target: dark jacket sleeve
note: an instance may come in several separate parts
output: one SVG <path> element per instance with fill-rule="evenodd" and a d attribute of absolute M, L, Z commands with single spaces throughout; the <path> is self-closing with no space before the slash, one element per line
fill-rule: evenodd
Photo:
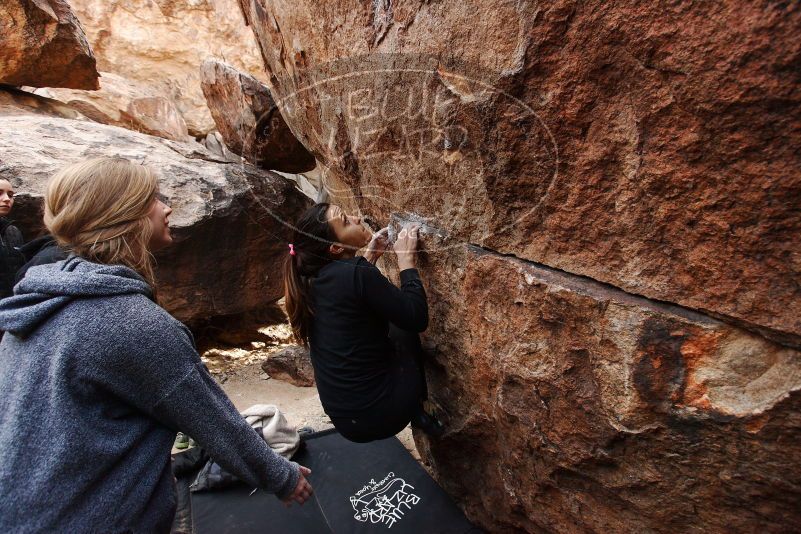
<path fill-rule="evenodd" d="M 396 287 L 373 265 L 365 260 L 360 260 L 356 265 L 356 286 L 360 296 L 368 307 L 390 322 L 402 329 L 415 332 L 423 332 L 428 326 L 428 310 L 426 294 L 419 276 L 417 269 L 406 269 L 400 272 L 401 288 Z"/>
<path fill-rule="evenodd" d="M 16 281 L 15 278 L 16 273 L 24 263 L 25 259 L 19 248 L 22 244 L 23 240 L 22 235 L 18 228 L 11 224 L 7 224 L 2 232 L 2 239 L 0 239 L 0 281 L 0 297 L 5 297 L 11 295 Z"/>
<path fill-rule="evenodd" d="M 13 225 L 9 225 L 6 229 L 5 234 L 5 238 L 8 245 L 18 248 L 24 246 L 24 240 L 23 236 L 21 232 L 17 227 Z"/>
<path fill-rule="evenodd" d="M 22 247 L 21 251 L 26 258 L 28 258 L 26 263 L 16 272 L 15 283 L 20 282 L 30 268 L 35 266 L 52 263 L 68 258 L 68 253 L 60 247 L 56 243 L 52 236 L 44 236 L 28 243 Z"/>
<path fill-rule="evenodd" d="M 184 327 L 161 310 L 164 317 L 150 317 L 146 321 L 132 313 L 126 326 L 120 328 L 123 338 L 135 341 L 136 348 L 125 355 L 119 354 L 104 366 L 106 386 L 116 394 L 170 428 L 184 432 L 197 441 L 215 461 L 252 487 L 259 487 L 282 498 L 293 492 L 299 477 L 299 466 L 275 453 L 238 412 L 227 396 L 210 375 L 197 354 L 190 334 Z"/>

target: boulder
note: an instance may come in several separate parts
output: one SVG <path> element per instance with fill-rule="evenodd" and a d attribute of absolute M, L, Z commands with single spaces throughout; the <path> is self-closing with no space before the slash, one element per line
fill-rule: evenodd
<path fill-rule="evenodd" d="M 315 202 L 319 201 L 320 192 L 306 174 L 283 173 L 279 171 L 274 171 L 279 175 L 294 182 L 299 191 Z"/>
<path fill-rule="evenodd" d="M 416 434 L 417 448 L 442 485 L 478 524 L 490 532 L 691 532 L 786 532 L 801 523 L 801 418 L 801 353 L 688 308 L 650 300 L 590 279 L 467 245 L 450 244 L 446 250 L 436 248 L 438 238 L 424 235 L 426 252 L 420 265 L 429 299 L 431 321 L 423 343 L 431 358 L 427 366 L 429 394 L 449 427 L 443 439 L 431 440 Z"/>
<path fill-rule="evenodd" d="M 195 323 L 193 330 L 198 348 L 229 346 L 250 349 L 254 349 L 254 343 L 265 345 L 275 345 L 286 341 L 283 337 L 275 338 L 275 331 L 286 325 L 287 317 L 284 309 L 277 304 L 267 305 L 250 312 L 233 315 L 222 315 L 212 317 L 205 321 Z"/>
<path fill-rule="evenodd" d="M 251 166 L 217 160 L 198 143 L 181 143 L 98 123 L 37 115 L 0 115 L 0 178 L 10 179 L 16 186 L 19 200 L 13 216 L 19 221 L 26 236 L 31 237 L 41 230 L 41 196 L 48 179 L 59 167 L 88 157 L 121 156 L 150 165 L 161 173 L 160 188 L 174 210 L 170 220 L 175 244 L 157 256 L 160 299 L 163 306 L 179 319 L 190 324 L 219 315 L 234 315 L 260 309 L 282 298 L 283 289 L 279 266 L 285 256 L 291 229 L 283 221 L 293 219 L 309 205 L 309 200 L 296 190 L 293 183 L 274 174 Z"/>
<path fill-rule="evenodd" d="M 79 21 L 66 0 L 0 0 L 0 10 L 4 14 L 0 22 L 0 83 L 12 85 L 66 87 L 80 89 L 97 89 L 99 85 L 95 58 Z"/>
<path fill-rule="evenodd" d="M 182 141 L 188 139 L 188 130 L 183 118 L 172 100 L 157 94 L 147 85 L 111 73 L 101 72 L 100 89 L 96 91 L 86 91 L 67 89 L 41 89 L 38 93 L 66 103 L 96 122 L 117 126 L 169 139 Z"/>
<path fill-rule="evenodd" d="M 208 133 L 202 142 L 205 148 L 216 156 L 223 159 L 234 162 L 241 162 L 242 158 L 229 150 L 225 144 L 219 131 L 215 130 Z"/>
<path fill-rule="evenodd" d="M 201 87 L 216 125 L 227 147 L 233 152 L 245 158 L 258 167 L 291 173 L 310 171 L 317 165 L 314 158 L 295 137 L 287 125 L 271 96 L 268 87 L 253 77 L 211 58 L 201 64 Z"/>
<path fill-rule="evenodd" d="M 309 387 L 315 385 L 314 371 L 312 366 L 308 349 L 300 346 L 290 346 L 270 355 L 262 364 L 262 370 L 272 378 L 288 382 L 300 387 Z"/>
<path fill-rule="evenodd" d="M 563 1 L 548 4 L 512 2 L 328 3 L 299 0 L 290 4 L 239 0 L 260 44 L 272 93 L 287 124 L 320 163 L 322 184 L 333 200 L 384 225 L 392 219 L 427 223 L 420 269 L 429 296 L 431 322 L 423 340 L 431 355 L 429 390 L 450 428 L 440 441 L 417 436 L 417 445 L 438 480 L 480 525 L 492 532 L 580 532 L 787 531 L 800 523 L 801 392 L 801 221 L 797 206 L 801 193 L 801 86 L 796 74 L 801 51 L 801 7 L 785 3 L 618 3 Z"/>
<path fill-rule="evenodd" d="M 384 221 L 389 211 L 408 211 L 434 221 L 459 240 L 605 282 L 630 292 L 704 311 L 801 347 L 801 218 L 793 199 L 801 198 L 801 127 L 801 87 L 795 74 L 801 54 L 801 6 L 766 2 L 648 4 L 563 1 L 550 5 L 493 1 L 479 3 L 437 2 L 408 7 L 384 2 L 362 3 L 301 1 L 291 4 L 240 0 L 262 50 L 272 92 L 289 127 L 326 168 L 326 182 L 336 200 Z"/>
<path fill-rule="evenodd" d="M 0 86 L 0 117 L 10 115 L 30 116 L 32 114 L 41 115 L 45 117 L 58 117 L 67 119 L 89 121 L 89 119 L 73 108 L 59 101 L 30 92 L 36 89 L 32 87 L 17 88 L 10 86 Z M 18 189 L 12 218 L 17 226 L 26 230 L 24 237 L 28 240 L 36 236 L 40 231 L 43 216 L 41 198 L 28 195 Z M 4 156 L 0 153 L 0 175 L 9 164 Z"/>
<path fill-rule="evenodd" d="M 19 114 L 23 115 L 38 114 L 49 116 L 54 116 L 76 120 L 90 120 L 76 109 L 60 101 L 31 92 L 25 88 L 17 88 L 10 86 L 0 86 L 0 115 L 12 115 Z"/>
<path fill-rule="evenodd" d="M 235 0 L 181 2 L 174 0 L 72 0 L 71 5 L 82 23 L 95 54 L 100 70 L 146 84 L 156 94 L 173 101 L 184 118 L 190 134 L 196 138 L 204 136 L 215 127 L 200 88 L 199 69 L 201 62 L 208 57 L 221 58 L 243 71 L 258 77 L 264 76 L 258 49 L 252 34 L 243 23 L 243 18 Z"/>

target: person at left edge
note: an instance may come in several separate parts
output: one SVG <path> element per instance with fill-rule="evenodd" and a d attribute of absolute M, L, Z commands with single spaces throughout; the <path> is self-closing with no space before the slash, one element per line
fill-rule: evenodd
<path fill-rule="evenodd" d="M 23 236 L 19 229 L 9 219 L 14 203 L 14 196 L 15 192 L 11 182 L 5 179 L 0 179 L 0 298 L 4 298 L 12 294 L 17 272 L 25 262 L 25 258 L 20 249 L 24 242 Z"/>

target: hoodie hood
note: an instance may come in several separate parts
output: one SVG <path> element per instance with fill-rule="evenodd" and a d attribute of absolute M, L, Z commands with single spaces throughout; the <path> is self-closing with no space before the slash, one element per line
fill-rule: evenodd
<path fill-rule="evenodd" d="M 54 263 L 32 267 L 26 272 L 25 276 L 14 288 L 14 295 L 0 301 L 0 330 L 8 331 L 19 337 L 25 337 L 64 306 L 76 299 L 104 297 L 133 294 L 141 294 L 152 299 L 152 291 L 148 283 L 135 271 L 122 265 L 107 265 L 94 263 L 76 256 L 72 256 L 64 260 Z"/>

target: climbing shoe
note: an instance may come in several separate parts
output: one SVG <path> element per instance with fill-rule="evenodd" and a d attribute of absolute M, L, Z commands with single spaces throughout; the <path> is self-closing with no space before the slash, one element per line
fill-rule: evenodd
<path fill-rule="evenodd" d="M 411 423 L 412 427 L 419 429 L 429 436 L 434 438 L 438 438 L 442 436 L 447 428 L 434 416 L 423 411 L 421 411 L 412 418 Z"/>
<path fill-rule="evenodd" d="M 312 435 L 315 431 L 312 427 L 308 426 L 304 426 L 298 429 L 297 430 L 298 434 L 301 440 L 305 440 L 308 436 Z"/>
<path fill-rule="evenodd" d="M 190 438 L 185 434 L 179 432 L 176 437 L 174 444 L 174 448 L 181 450 L 186 449 L 190 446 Z"/>

